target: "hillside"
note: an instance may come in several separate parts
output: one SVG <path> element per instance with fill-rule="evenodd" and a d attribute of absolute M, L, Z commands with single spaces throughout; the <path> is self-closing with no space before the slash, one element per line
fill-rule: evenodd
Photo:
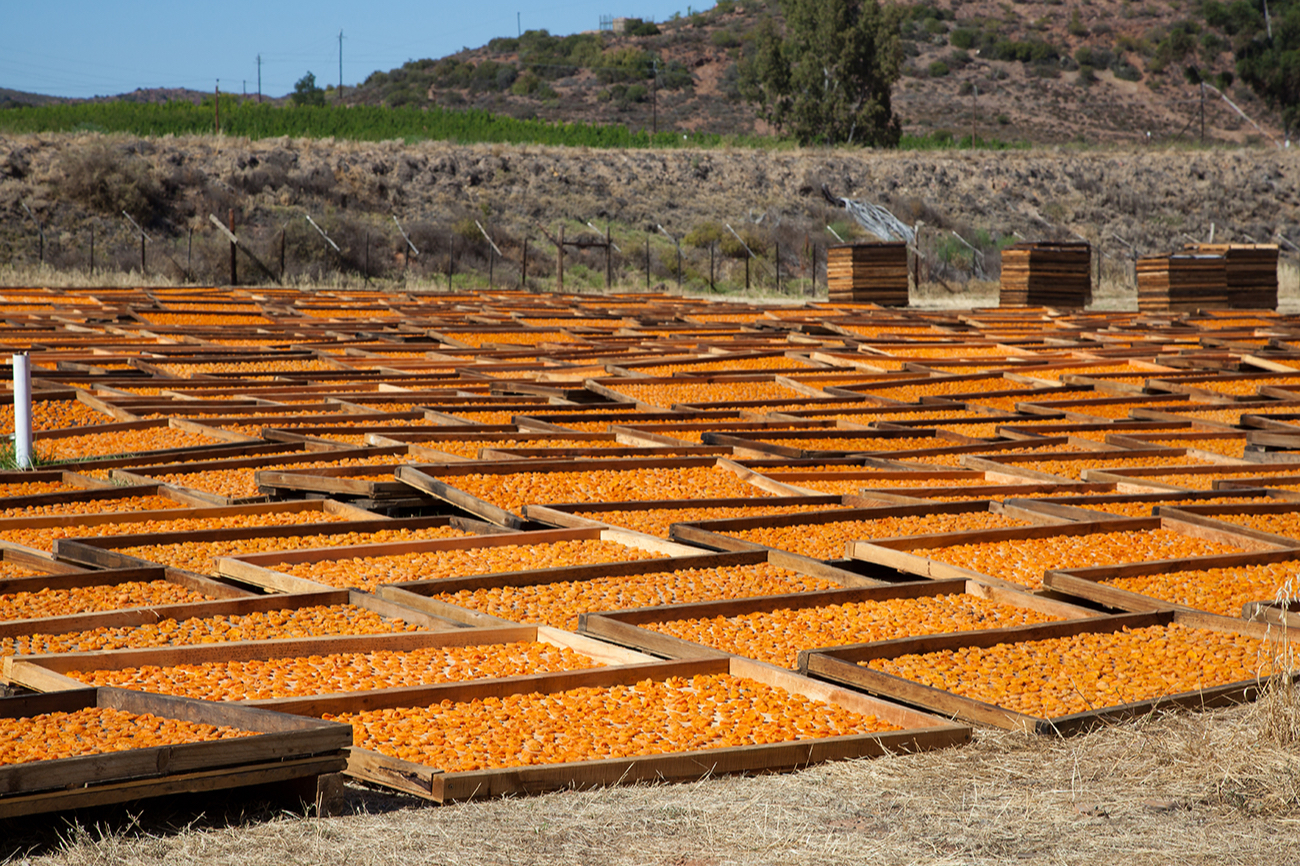
<path fill-rule="evenodd" d="M 911 6 L 903 30 L 906 67 L 895 93 L 895 106 L 909 134 L 951 133 L 1043 144 L 1071 142 L 1142 143 L 1200 138 L 1201 89 L 1186 82 L 1183 68 L 1194 63 L 1208 75 L 1233 69 L 1231 43 L 1225 30 L 1193 21 L 1201 16 L 1190 4 L 1098 0 L 1071 6 L 1056 0 L 1010 3 L 999 0 L 937 0 Z M 743 4 L 722 0 L 713 9 L 638 29 L 646 35 L 591 33 L 559 37 L 538 30 L 444 58 L 412 61 L 397 69 L 372 74 L 360 88 L 345 94 L 345 101 L 366 104 L 472 106 L 520 117 L 625 124 L 631 127 L 719 133 L 768 132 L 736 91 L 736 67 L 757 24 L 765 15 L 780 17 L 776 0 Z M 1265 137 L 1212 92 L 1205 103 L 1205 137 L 1211 141 L 1245 143 Z M 1271 136 L 1280 137 L 1277 119 L 1247 86 L 1227 86 L 1227 95 Z M 644 72 L 658 60 L 658 84 Z"/>
<path fill-rule="evenodd" d="M 523 243 L 531 244 L 529 278 L 547 286 L 554 275 L 554 237 L 564 225 L 570 240 L 610 225 L 618 249 L 611 266 L 622 284 L 643 284 L 646 246 L 651 247 L 653 282 L 674 282 L 676 249 L 657 227 L 683 240 L 685 284 L 706 287 L 710 246 L 719 252 L 716 274 L 733 289 L 744 284 L 745 254 L 724 227 L 732 226 L 759 256 L 753 279 L 769 286 L 778 249 L 786 282 L 808 278 L 811 250 L 856 234 L 852 221 L 822 198 L 822 184 L 839 195 L 882 203 L 908 224 L 922 223 L 919 247 L 926 277 L 957 287 L 970 278 L 995 278 L 999 247 L 1018 239 L 1089 239 L 1102 248 L 1106 270 L 1128 275 L 1132 254 L 1179 250 L 1189 239 L 1267 240 L 1278 233 L 1300 248 L 1300 152 L 1269 148 L 1201 151 L 1155 147 L 1099 149 L 1049 148 L 1002 152 L 718 149 L 705 151 L 343 141 L 202 136 L 143 139 L 126 136 L 48 134 L 0 137 L 0 265 L 37 262 L 39 239 L 24 203 L 45 228 L 45 261 L 63 268 L 86 268 L 92 231 L 101 268 L 137 269 L 140 241 L 120 212 L 129 211 L 151 232 L 149 270 L 213 284 L 227 280 L 228 246 L 208 217 L 235 218 L 241 242 L 277 275 L 282 242 L 288 277 L 309 280 L 337 272 L 400 279 L 408 263 L 393 219 L 398 217 L 422 254 L 409 264 L 417 277 L 477 271 L 481 281 L 492 262 L 496 279 L 517 283 Z M 603 286 L 603 252 L 571 251 L 568 286 Z M 306 221 L 309 214 L 341 248 L 335 254 Z M 475 221 L 491 233 L 505 259 L 494 258 Z M 244 280 L 267 278 L 244 260 Z"/>

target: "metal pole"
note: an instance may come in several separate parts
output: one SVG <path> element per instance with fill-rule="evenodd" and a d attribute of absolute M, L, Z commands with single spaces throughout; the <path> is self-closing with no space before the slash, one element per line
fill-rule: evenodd
<path fill-rule="evenodd" d="M 563 294 L 564 288 L 564 225 L 562 224 L 559 231 L 559 237 L 557 247 L 557 291 Z"/>
<path fill-rule="evenodd" d="M 366 280 L 369 281 L 370 277 L 370 236 L 367 231 L 365 239 L 365 260 Z"/>
<path fill-rule="evenodd" d="M 188 276 L 193 273 L 191 265 L 192 255 L 192 243 L 193 229 L 191 225 L 188 232 L 187 253 L 187 263 L 186 270 Z"/>
<path fill-rule="evenodd" d="M 12 356 L 13 382 L 13 402 L 15 415 L 14 448 L 15 465 L 20 469 L 30 469 L 32 464 L 32 448 L 31 385 L 30 356 L 24 352 Z"/>
<path fill-rule="evenodd" d="M 140 255 L 141 271 L 142 277 L 146 272 L 146 240 L 144 235 L 142 233 L 140 241 Z"/>
<path fill-rule="evenodd" d="M 605 248 L 606 268 L 606 286 L 607 290 L 612 289 L 612 268 L 611 241 L 609 224 L 607 224 L 605 235 L 606 244 Z"/>
<path fill-rule="evenodd" d="M 90 264 L 89 271 L 93 276 L 95 268 L 95 248 L 94 227 L 92 223 L 90 227 Z"/>
<path fill-rule="evenodd" d="M 645 248 L 646 250 L 645 260 L 646 268 L 646 288 L 649 289 L 650 285 L 650 242 L 649 235 L 647 235 Z"/>
<path fill-rule="evenodd" d="M 521 263 L 520 287 L 523 288 L 526 286 L 526 277 L 528 254 L 528 239 L 524 238 L 523 249 Z"/>
<path fill-rule="evenodd" d="M 751 287 L 750 278 L 750 259 L 746 258 L 745 270 L 746 288 L 747 292 Z"/>
<path fill-rule="evenodd" d="M 283 282 L 285 275 L 286 229 L 282 227 L 279 255 L 279 267 L 280 277 Z"/>
<path fill-rule="evenodd" d="M 214 91 L 214 118 L 215 132 L 218 136 L 220 133 L 219 104 L 219 97 L 220 93 L 219 88 L 219 79 L 217 79 Z"/>
<path fill-rule="evenodd" d="M 779 243 L 774 245 L 774 259 L 775 269 L 776 291 L 780 294 L 781 288 L 780 261 L 780 252 Z"/>

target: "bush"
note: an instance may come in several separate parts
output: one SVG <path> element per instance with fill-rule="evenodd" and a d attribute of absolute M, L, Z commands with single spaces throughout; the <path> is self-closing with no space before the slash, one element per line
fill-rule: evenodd
<path fill-rule="evenodd" d="M 60 162 L 60 178 L 55 184 L 71 198 L 104 215 L 116 217 L 124 210 L 139 222 L 148 222 L 158 215 L 165 200 L 165 190 L 150 166 L 140 157 L 129 154 L 101 140 L 65 153 Z"/>
<path fill-rule="evenodd" d="M 707 222 L 694 228 L 684 236 L 681 243 L 694 248 L 705 248 L 714 243 L 720 242 L 724 234 L 729 234 L 721 224 L 714 222 Z"/>
<path fill-rule="evenodd" d="M 950 34 L 949 40 L 951 45 L 956 48 L 964 50 L 968 50 L 974 45 L 977 33 L 973 29 L 965 28 L 956 28 Z"/>
<path fill-rule="evenodd" d="M 945 62 L 937 60 L 929 64 L 928 71 L 929 76 L 934 78 L 943 77 L 949 74 L 949 67 Z"/>
<path fill-rule="evenodd" d="M 711 37 L 711 42 L 715 47 L 727 49 L 740 46 L 741 41 L 735 33 L 729 30 L 718 30 L 713 33 Z"/>

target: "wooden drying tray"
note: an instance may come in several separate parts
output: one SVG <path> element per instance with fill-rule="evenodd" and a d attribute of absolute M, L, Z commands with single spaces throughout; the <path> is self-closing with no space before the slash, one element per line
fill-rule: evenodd
<path fill-rule="evenodd" d="M 449 593 L 511 587 L 521 587 L 612 578 L 624 578 L 694 569 L 730 568 L 768 563 L 799 574 L 825 579 L 841 587 L 879 587 L 882 582 L 850 571 L 776 551 L 752 551 L 721 554 L 699 551 L 663 559 L 552 568 L 425 581 L 410 581 L 383 585 L 377 592 L 382 598 L 469 626 L 478 627 L 507 625 L 513 621 L 443 601 L 437 597 Z"/>
<path fill-rule="evenodd" d="M 1050 515 L 998 502 L 977 500 L 969 502 L 931 503 L 869 507 L 677 523 L 672 526 L 670 536 L 672 540 L 711 550 L 726 551 L 778 550 L 726 534 L 758 528 L 800 526 L 813 528 L 826 524 L 876 520 L 891 518 L 946 514 L 988 513 L 1001 514 L 1041 526 L 1054 526 L 1077 522 L 1068 518 Z M 849 558 L 847 553 L 832 560 L 820 560 L 794 550 L 783 551 L 795 557 L 813 562 L 841 562 Z"/>
<path fill-rule="evenodd" d="M 569 503 L 525 506 L 525 515 L 531 520 L 556 526 L 580 528 L 621 528 L 616 525 L 590 518 L 579 516 L 579 512 L 598 513 L 625 511 L 678 510 L 690 510 L 710 508 L 729 508 L 802 506 L 821 506 L 829 509 L 841 507 L 845 498 L 837 495 L 820 495 L 818 496 L 766 497 L 759 500 L 740 498 L 677 500 L 645 500 L 617 503 Z"/>
<path fill-rule="evenodd" d="M 116 500 L 137 497 L 156 497 L 172 499 L 177 502 L 177 507 L 188 507 L 192 504 L 182 495 L 159 484 L 137 485 L 114 487 L 85 476 L 77 475 L 77 481 L 93 481 L 95 485 L 69 491 L 0 498 L 0 510 L 23 509 L 35 509 L 68 503 L 101 502 L 106 511 L 112 511 Z"/>
<path fill-rule="evenodd" d="M 678 457 L 672 458 L 621 459 L 602 460 L 598 467 L 585 460 L 528 460 L 522 465 L 518 460 L 435 466 L 404 465 L 394 472 L 398 480 L 490 522 L 514 529 L 528 528 L 527 519 L 454 487 L 457 476 L 466 475 L 507 475 L 521 473 L 615 471 L 648 468 L 693 468 L 718 466 L 737 471 L 729 461 L 711 457 Z"/>
<path fill-rule="evenodd" d="M 634 404 L 623 403 L 622 410 L 596 413 L 582 413 L 562 412 L 513 416 L 520 432 L 534 431 L 560 433 L 578 432 L 563 425 L 567 422 L 604 421 L 611 425 L 647 423 L 699 422 L 708 420 L 725 421 L 740 418 L 740 412 L 642 412 L 628 411 Z"/>
<path fill-rule="evenodd" d="M 125 609 L 0 623 L 0 638 L 16 638 L 28 635 L 60 635 L 99 629 L 128 629 L 154 625 L 169 619 L 180 621 L 192 618 L 227 617 L 274 611 L 288 611 L 317 606 L 350 605 L 379 614 L 386 619 L 398 619 L 431 632 L 462 631 L 458 623 L 361 592 L 334 589 L 309 593 L 260 595 L 245 594 L 217 600 Z M 167 650 L 203 661 L 224 659 L 225 648 L 265 645 L 277 646 L 336 639 L 328 638 L 199 643 L 179 646 L 69 653 L 4 656 L 0 663 L 3 681 L 40 691 L 84 687 L 76 681 L 48 679 L 47 673 L 79 669 L 89 658 L 94 669 L 112 669 L 111 659 L 130 659 L 142 653 Z M 24 665 L 33 658 L 48 662 L 32 668 Z M 65 665 L 62 659 L 79 660 Z M 384 638 L 410 633 L 398 632 Z M 231 656 L 235 658 L 252 658 L 257 656 Z M 129 662 L 118 667 L 133 666 Z"/>
<path fill-rule="evenodd" d="M 1058 452 L 1041 454 L 987 455 L 967 455 L 962 458 L 962 465 L 968 469 L 985 472 L 989 477 L 1010 480 L 1027 480 L 1043 482 L 1068 482 L 1076 479 L 1039 471 L 1014 464 L 1065 463 L 1082 463 L 1096 461 L 1120 461 L 1137 458 L 1168 459 L 1170 469 L 1182 465 L 1178 461 L 1186 458 L 1187 449 L 1173 448 L 1123 449 L 1113 445 L 1109 450 L 1082 452 Z M 1111 469 L 1086 469 L 1080 474 L 1081 481 L 1111 483 L 1110 473 L 1125 468 L 1121 465 Z M 1218 455 L 1220 460 L 1216 468 L 1223 470 L 1246 462 Z"/>
<path fill-rule="evenodd" d="M 1134 407 L 1130 412 L 1130 417 L 1139 420 L 1171 420 L 1162 418 L 1154 419 L 1146 419 L 1133 413 L 1140 409 L 1145 410 L 1154 405 L 1165 403 L 1182 404 L 1186 400 L 1180 395 L 1145 395 L 1137 397 L 1109 397 L 1089 399 L 1026 401 L 1014 404 L 1016 411 L 1029 415 L 1058 416 L 1070 421 L 1082 423 L 1115 423 L 1116 419 L 1100 416 L 1087 411 L 1091 407 L 1129 404 Z M 1205 408 L 1211 408 L 1208 403 Z"/>
<path fill-rule="evenodd" d="M 951 418 L 905 419 L 876 421 L 869 427 L 840 419 L 837 422 L 842 430 L 879 430 L 914 431 L 918 429 L 933 428 L 938 431 L 945 432 L 956 441 L 963 441 L 970 444 L 993 443 L 1001 442 L 1004 437 L 978 437 L 947 430 L 951 425 L 1012 423 L 1025 419 L 1022 415 L 996 415 L 972 414 L 962 417 Z"/>
<path fill-rule="evenodd" d="M 1158 515 L 1212 528 L 1220 528 L 1262 541 L 1300 548 L 1300 539 L 1269 532 L 1234 522 L 1216 519 L 1221 516 L 1232 515 L 1246 516 L 1253 515 L 1300 514 L 1300 502 L 1290 501 L 1281 501 L 1273 503 L 1219 504 L 1210 503 L 1199 505 L 1159 506 L 1156 511 Z"/>
<path fill-rule="evenodd" d="M 1271 400 L 1271 401 L 1207 404 L 1203 407 L 1185 408 L 1135 408 L 1130 414 L 1137 420 L 1185 421 L 1200 425 L 1216 427 L 1227 430 L 1237 430 L 1237 426 L 1223 422 L 1193 417 L 1189 417 L 1189 413 L 1211 409 L 1228 409 L 1242 412 L 1240 420 L 1242 426 L 1254 426 L 1245 421 L 1247 416 L 1258 416 L 1276 412 L 1294 412 L 1300 408 L 1300 401 Z"/>
<path fill-rule="evenodd" d="M 644 446 L 660 446 L 695 445 L 695 440 L 678 438 L 672 434 L 680 432 L 755 433 L 773 430 L 812 430 L 835 431 L 839 429 L 834 421 L 826 420 L 792 422 L 774 421 L 763 421 L 691 423 L 683 422 L 678 423 L 626 424 L 610 425 L 610 433 L 618 436 L 618 441 Z"/>
<path fill-rule="evenodd" d="M 1149 380 L 1148 386 L 1156 390 L 1185 395 L 1192 398 L 1215 402 L 1231 403 L 1238 402 L 1259 402 L 1260 395 L 1285 400 L 1295 400 L 1297 394 L 1270 383 L 1280 376 L 1275 372 L 1264 372 L 1260 373 L 1244 373 L 1198 377 L 1181 377 L 1177 379 L 1168 379 L 1158 378 Z M 1241 395 L 1226 394 L 1211 387 L 1201 387 L 1223 382 L 1249 382 L 1255 380 L 1261 380 L 1268 383 L 1264 389 L 1275 393 L 1266 393 L 1257 389 L 1257 393 Z M 1294 384 L 1300 387 L 1300 371 L 1295 373 Z"/>
<path fill-rule="evenodd" d="M 175 429 L 184 433 L 194 433 L 212 439 L 214 443 L 96 456 L 92 456 L 82 459 L 72 457 L 71 462 L 82 463 L 106 459 L 137 458 L 150 459 L 201 455 L 213 449 L 252 443 L 261 444 L 257 438 L 231 431 L 212 429 L 166 418 L 70 428 L 51 431 L 36 431 L 34 444 L 38 450 L 42 443 L 86 436 L 108 435 L 139 430 L 156 429 Z"/>
<path fill-rule="evenodd" d="M 1268 496 L 1265 490 L 1219 491 L 1188 491 L 1166 490 L 1153 493 L 1118 493 L 1095 495 L 1073 495 L 1045 498 L 1019 498 L 1004 500 L 1004 505 L 1078 521 L 1091 520 L 1128 519 L 1103 511 L 1106 504 L 1133 503 L 1149 503 L 1153 510 L 1166 502 L 1189 500 L 1202 500 L 1212 507 L 1217 499 L 1242 496 Z"/>
<path fill-rule="evenodd" d="M 1267 464 L 1250 463 L 1236 465 L 1180 466 L 1157 468 L 1115 468 L 1104 471 L 1088 470 L 1089 478 L 1098 482 L 1116 484 L 1120 493 L 1141 493 L 1175 491 L 1196 492 L 1199 488 L 1178 486 L 1167 481 L 1149 481 L 1146 476 L 1186 476 L 1190 480 L 1203 475 L 1228 475 L 1233 477 L 1211 481 L 1211 490 L 1237 490 L 1245 488 L 1253 492 L 1263 490 L 1273 493 L 1269 483 L 1300 483 L 1300 476 L 1285 476 L 1276 473 L 1293 472 L 1297 469 L 1294 463 L 1277 463 Z M 1290 498 L 1297 495 L 1296 491 L 1275 491 L 1278 498 Z"/>
<path fill-rule="evenodd" d="M 242 598 L 250 596 L 252 592 L 213 579 L 159 566 L 117 569 L 89 570 L 62 563 L 34 558 L 26 559 L 24 554 L 5 549 L 2 560 L 28 566 L 34 571 L 49 569 L 33 575 L 0 580 L 0 594 L 33 593 L 93 586 L 111 586 L 127 582 L 149 582 L 163 580 L 204 594 L 213 599 Z M 0 623 L 0 634 L 19 621 L 9 620 Z"/>
<path fill-rule="evenodd" d="M 937 534 L 850 542 L 847 552 L 850 558 L 859 559 L 905 573 L 935 579 L 969 579 L 1018 591 L 1028 591 L 1029 587 L 999 577 L 915 554 L 910 551 L 1063 536 L 1077 536 L 1163 529 L 1191 537 L 1236 546 L 1247 552 L 1265 551 L 1292 548 L 1294 543 L 1280 544 L 1259 540 L 1234 531 L 1210 527 L 1169 517 L 1123 518 L 1102 521 Z M 1167 561 L 1193 568 L 1207 557 L 1185 557 Z"/>
<path fill-rule="evenodd" d="M 1099 613 L 1067 603 L 970 581 L 944 580 L 911 582 L 866 588 L 841 589 L 685 604 L 676 604 L 581 615 L 579 632 L 595 638 L 669 659 L 725 657 L 739 654 L 673 636 L 644 626 L 675 621 L 728 619 L 781 610 L 797 610 L 893 599 L 912 599 L 953 594 L 964 594 L 1006 605 L 1074 619 L 1097 617 Z"/>
<path fill-rule="evenodd" d="M 363 497 L 375 500 L 408 496 L 413 492 L 410 487 L 395 480 L 393 473 L 401 463 L 375 465 L 308 468 L 296 471 L 276 470 L 259 470 L 254 476 L 260 490 L 277 494 L 288 491 L 294 494 L 314 493 L 342 497 Z"/>
<path fill-rule="evenodd" d="M 348 517 L 353 520 L 375 520 L 375 515 L 344 504 L 330 501 L 268 503 L 222 507 L 194 507 L 188 503 L 178 502 L 175 509 L 139 510 L 124 512 L 105 512 L 89 514 L 73 514 L 0 519 L 0 534 L 6 530 L 72 526 L 92 526 L 106 524 L 150 523 L 181 519 L 208 518 L 275 513 L 300 513 L 307 512 Z M 26 546 L 0 538 L 0 548 L 20 552 L 32 557 L 55 558 L 52 552 Z"/>
<path fill-rule="evenodd" d="M 275 456 L 242 458 L 155 465 L 148 467 L 148 471 L 159 474 L 200 475 L 206 472 L 233 469 L 259 469 L 266 466 L 317 462 L 327 459 L 336 461 L 377 456 L 403 455 L 407 452 L 404 446 L 389 448 L 340 448 L 326 453 L 297 453 Z M 115 481 L 139 484 L 160 484 L 178 490 L 193 500 L 206 502 L 215 505 L 237 505 L 266 501 L 266 496 L 240 497 L 229 497 L 170 482 L 162 482 L 149 475 L 115 468 L 111 476 Z"/>
<path fill-rule="evenodd" d="M 740 414 L 745 420 L 758 421 L 797 421 L 822 420 L 829 415 L 837 416 L 832 421 L 844 429 L 879 429 L 875 424 L 900 422 L 884 420 L 876 421 L 877 416 L 902 413 L 925 413 L 951 411 L 976 412 L 980 410 L 968 410 L 964 404 L 955 402 L 934 403 L 922 405 L 901 403 L 890 405 L 870 404 L 864 401 L 850 406 L 842 405 L 849 400 L 838 399 L 839 407 L 818 407 L 817 401 L 801 401 L 809 408 L 793 409 L 783 409 L 766 413 L 761 410 L 775 406 L 787 406 L 797 401 L 752 401 L 758 405 L 750 405 Z M 945 418 L 920 419 L 926 424 L 944 423 Z M 989 419 L 980 416 L 976 421 L 981 422 Z M 844 416 L 860 420 L 848 421 Z"/>
<path fill-rule="evenodd" d="M 78 489 L 69 492 L 76 494 L 85 491 L 110 489 L 114 486 L 109 482 L 78 474 L 74 471 L 58 469 L 38 469 L 34 470 L 16 470 L 0 471 L 0 484 L 45 483 L 60 483 Z M 34 495 L 0 498 L 0 508 L 8 508 L 11 501 L 19 500 L 24 508 L 32 500 L 56 494 L 36 494 Z"/>
<path fill-rule="evenodd" d="M 258 735 L 225 740 L 146 748 L 0 767 L 0 819 L 168 796 L 315 778 L 342 770 L 346 762 L 343 751 L 351 745 L 352 733 L 349 725 L 291 716 L 257 709 L 108 688 L 99 688 L 0 699 L 0 715 L 11 719 L 92 707 L 111 707 L 128 712 L 238 728 Z"/>
<path fill-rule="evenodd" d="M 631 548 L 658 553 L 665 557 L 697 555 L 697 549 L 627 530 L 563 529 L 526 532 L 498 532 L 472 537 L 394 542 L 253 554 L 217 558 L 218 570 L 223 576 L 276 592 L 306 592 L 335 587 L 278 572 L 274 566 L 382 557 L 414 553 L 478 549 L 517 545 L 541 545 L 564 541 L 599 540 L 614 542 Z M 431 582 L 440 583 L 442 578 Z"/>
<path fill-rule="evenodd" d="M 1148 562 L 1113 566 L 1047 571 L 1044 578 L 1044 587 L 1062 594 L 1086 600 L 1113 610 L 1132 612 L 1159 610 L 1173 610 L 1194 611 L 1190 606 L 1106 585 L 1106 581 L 1134 577 L 1185 571 L 1189 570 L 1185 564 L 1177 562 Z M 1254 565 L 1266 565 L 1294 561 L 1300 558 L 1300 550 L 1291 549 L 1200 558 L 1194 570 L 1206 570 L 1214 568 L 1237 568 Z"/>
<path fill-rule="evenodd" d="M 109 650 L 93 652 L 9 656 L 4 659 L 4 673 L 9 682 L 34 691 L 49 692 L 86 688 L 83 681 L 68 676 L 68 671 L 99 672 L 137 668 L 190 666 L 212 663 L 264 661 L 272 659 L 390 651 L 403 652 L 429 648 L 475 646 L 535 641 L 575 650 L 591 658 L 597 665 L 647 664 L 655 661 L 652 657 L 558 629 L 530 626 L 473 629 L 452 627 L 444 621 L 355 591 L 351 596 L 391 615 L 435 630 L 361 635 L 342 635 Z M 230 701 L 234 704 L 277 710 L 282 704 L 292 704 L 296 713 L 310 712 L 313 699 L 324 695 L 308 694 L 279 698 Z M 324 597 L 348 596 L 347 591 L 312 594 L 320 600 L 304 601 L 302 605 L 332 603 Z M 348 694 L 388 695 L 412 689 L 397 687 Z M 275 596 L 262 599 L 268 601 L 298 597 Z"/>
<path fill-rule="evenodd" d="M 329 535 L 359 532 L 453 526 L 469 532 L 490 531 L 495 528 L 477 521 L 445 516 L 402 519 L 393 519 L 371 514 L 365 520 L 341 522 L 234 528 L 193 532 L 145 533 L 140 534 L 72 539 L 60 539 L 55 542 L 55 557 L 60 560 L 97 568 L 145 567 L 157 564 L 119 552 L 123 548 L 152 545 L 172 545 L 259 538 L 276 538 L 322 534 Z"/>
<path fill-rule="evenodd" d="M 1170 623 L 1261 638 L 1265 637 L 1266 625 L 1207 614 L 1179 611 L 1154 611 L 1030 626 L 915 638 L 800 653 L 800 672 L 923 708 L 939 714 L 1003 728 L 1041 734 L 1070 735 L 1168 708 L 1200 709 L 1236 704 L 1256 698 L 1267 681 L 1251 680 L 1196 691 L 1161 696 L 1052 718 L 1034 717 L 870 669 L 863 664 L 871 660 L 965 648 L 1050 639 L 1088 633 L 1109 633 Z"/>
<path fill-rule="evenodd" d="M 445 772 L 436 767 L 403 761 L 356 747 L 350 749 L 347 773 L 355 778 L 438 802 L 644 782 L 687 781 L 720 774 L 786 771 L 826 761 L 941 748 L 969 742 L 970 728 L 799 676 L 787 671 L 739 659 L 705 659 L 640 666 L 627 666 L 524 677 L 430 686 L 384 700 L 364 695 L 317 699 L 312 714 L 341 713 L 406 706 L 428 706 L 446 700 L 457 702 L 519 694 L 549 693 L 587 687 L 604 688 L 652 679 L 729 673 L 899 725 L 904 730 L 689 752 L 463 772 Z"/>

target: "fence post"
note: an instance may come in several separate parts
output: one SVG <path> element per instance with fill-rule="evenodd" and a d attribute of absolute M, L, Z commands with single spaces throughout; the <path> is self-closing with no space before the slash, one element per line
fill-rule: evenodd
<path fill-rule="evenodd" d="M 230 249 L 230 286 L 238 286 L 237 267 L 237 248 L 233 236 L 229 243 Z M 234 236 L 235 228 L 235 220 L 234 209 L 230 208 L 228 214 L 228 225 L 231 235 Z"/>
<path fill-rule="evenodd" d="M 711 241 L 709 247 L 709 286 L 711 291 L 715 291 L 715 283 L 714 279 L 715 275 L 715 246 L 716 242 Z"/>
<path fill-rule="evenodd" d="M 526 288 L 526 278 L 528 255 L 528 238 L 524 238 L 521 263 L 520 289 Z"/>
<path fill-rule="evenodd" d="M 774 243 L 774 250 L 775 277 L 776 285 L 776 290 L 779 294 L 781 291 L 780 258 L 780 250 L 779 243 Z"/>
<path fill-rule="evenodd" d="M 557 278 L 556 289 L 558 293 L 563 293 L 564 289 L 564 226 L 562 223 L 559 230 L 559 235 L 557 247 Z"/>
<path fill-rule="evenodd" d="M 93 276 L 95 269 L 95 244 L 94 227 L 92 223 L 90 227 L 90 243 L 89 250 L 90 254 L 89 273 Z"/>
<path fill-rule="evenodd" d="M 605 231 L 606 287 L 607 291 L 612 288 L 612 244 L 609 223 L 607 223 L 606 233 Z"/>
<path fill-rule="evenodd" d="M 647 234 L 645 245 L 646 284 L 646 288 L 650 289 L 650 241 L 649 234 Z"/>
<path fill-rule="evenodd" d="M 282 282 L 285 277 L 286 243 L 286 228 L 282 228 L 279 252 L 279 271 Z"/>

